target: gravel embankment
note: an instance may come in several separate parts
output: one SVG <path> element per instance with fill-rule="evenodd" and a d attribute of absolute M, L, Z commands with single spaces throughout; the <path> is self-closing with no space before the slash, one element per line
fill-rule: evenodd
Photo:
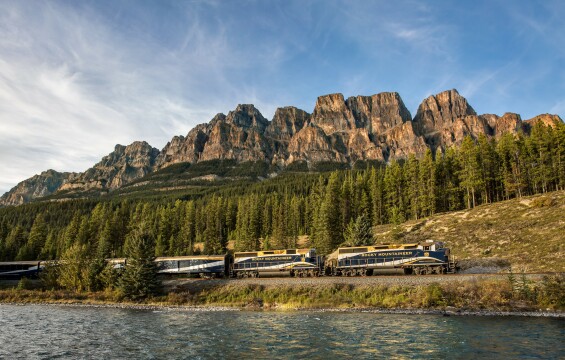
<path fill-rule="evenodd" d="M 177 279 L 164 281 L 165 288 L 169 290 L 178 290 L 197 291 L 207 288 L 229 285 L 259 285 L 267 287 L 288 286 L 317 286 L 335 284 L 347 284 L 356 286 L 379 285 L 399 285 L 403 286 L 422 285 L 433 283 L 442 283 L 458 281 L 474 281 L 487 279 L 500 280 L 508 280 L 508 274 L 450 274 L 446 275 L 408 276 L 399 275 L 399 276 L 386 275 L 363 277 L 334 277 L 300 278 L 283 277 L 269 278 L 233 279 Z M 525 276 L 530 280 L 539 280 L 545 274 L 526 274 Z M 515 275 L 520 278 L 523 275 Z"/>

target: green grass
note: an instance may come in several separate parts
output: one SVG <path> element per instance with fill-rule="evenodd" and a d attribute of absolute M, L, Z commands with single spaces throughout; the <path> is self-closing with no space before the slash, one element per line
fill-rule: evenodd
<path fill-rule="evenodd" d="M 302 285 L 268 286 L 238 282 L 190 291 L 182 290 L 174 291 L 140 302 L 147 305 L 224 306 L 240 308 L 273 309 L 318 309 L 322 308 L 365 309 L 375 308 L 390 309 L 444 309 L 450 307 L 468 310 L 519 311 L 565 310 L 565 275 L 545 276 L 542 280 L 535 282 L 519 275 L 508 279 L 457 281 L 416 286 L 400 285 L 381 285 L 377 286 L 341 284 L 306 286 Z M 29 290 L 14 287 L 0 290 L 0 303 L 72 303 L 95 304 L 130 304 L 118 290 L 89 293 L 76 293 L 60 290 Z"/>

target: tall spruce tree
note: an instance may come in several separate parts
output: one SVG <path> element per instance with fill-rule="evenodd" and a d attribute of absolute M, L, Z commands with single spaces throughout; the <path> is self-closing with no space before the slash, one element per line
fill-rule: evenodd
<path fill-rule="evenodd" d="M 343 230 L 341 221 L 340 198 L 340 186 L 337 172 L 333 172 L 329 178 L 321 204 L 320 208 L 317 212 L 317 217 L 314 228 L 315 234 L 315 240 L 314 244 L 319 254 L 328 254 L 340 244 L 343 240 Z"/>
<path fill-rule="evenodd" d="M 76 292 L 81 292 L 89 289 L 89 262 L 90 262 L 87 244 L 82 244 L 77 242 L 67 249 L 62 255 L 60 264 L 58 268 L 58 283 L 62 288 Z"/>
<path fill-rule="evenodd" d="M 461 165 L 461 170 L 459 174 L 461 182 L 461 186 L 466 190 L 467 208 L 475 208 L 477 201 L 477 189 L 481 188 L 483 180 L 480 174 L 480 166 L 478 155 L 477 148 L 473 140 L 470 136 L 466 136 L 464 139 L 459 152 L 459 156 Z"/>
<path fill-rule="evenodd" d="M 155 242 L 154 237 L 141 227 L 133 230 L 128 236 L 125 249 L 126 261 L 125 269 L 120 280 L 120 286 L 127 298 L 136 301 L 155 295 L 159 292 L 161 285 L 157 276 L 158 268 L 155 262 Z"/>
<path fill-rule="evenodd" d="M 347 246 L 357 246 L 370 245 L 374 243 L 374 240 L 371 225 L 369 218 L 366 214 L 362 214 L 355 219 L 351 221 L 347 227 L 344 233 L 344 238 L 345 240 L 343 244 Z"/>

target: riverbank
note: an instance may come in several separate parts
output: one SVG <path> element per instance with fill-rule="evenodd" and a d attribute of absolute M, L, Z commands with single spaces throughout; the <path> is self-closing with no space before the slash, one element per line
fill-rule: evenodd
<path fill-rule="evenodd" d="M 406 283 L 408 277 L 386 277 L 379 280 L 358 278 L 354 279 L 347 278 L 312 282 L 308 279 L 279 280 L 275 279 L 219 280 L 182 279 L 165 281 L 162 295 L 136 303 L 128 301 L 119 290 L 77 293 L 61 290 L 46 290 L 39 287 L 32 289 L 13 287 L 0 289 L 0 303 L 23 304 L 53 304 L 69 306 L 107 306 L 137 309 L 183 309 L 197 311 L 238 310 L 260 310 L 277 311 L 298 310 L 321 311 L 359 311 L 412 314 L 473 315 L 564 316 L 565 306 L 565 275 L 559 275 L 503 277 L 499 276 L 485 277 L 452 277 L 447 279 L 419 278 L 416 283 Z"/>
<path fill-rule="evenodd" d="M 559 311 L 503 311 L 481 310 L 466 310 L 451 308 L 440 310 L 418 309 L 394 309 L 370 308 L 285 308 L 284 311 L 293 311 L 317 313 L 360 313 L 383 314 L 416 315 L 459 316 L 483 316 L 487 317 L 498 316 L 530 317 L 547 318 L 565 318 L 565 312 Z M 272 311 L 277 309 L 262 310 L 233 307 L 208 306 L 206 305 L 199 306 L 169 305 L 158 304 L 150 305 L 145 305 L 134 303 L 96 303 L 68 302 L 63 303 L 59 302 L 8 303 L 4 302 L 0 302 L 0 306 L 4 305 L 17 306 L 47 306 L 78 308 L 107 308 L 148 311 L 193 312 L 230 312 L 253 311 Z"/>

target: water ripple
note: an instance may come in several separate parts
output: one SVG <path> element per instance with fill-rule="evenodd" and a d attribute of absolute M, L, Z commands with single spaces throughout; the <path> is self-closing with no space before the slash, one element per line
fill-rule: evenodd
<path fill-rule="evenodd" d="M 99 308 L 83 308 L 48 306 L 22 306 L 0 305 L 0 359 L 130 359 L 134 358 L 153 359 L 215 359 L 234 354 L 241 358 L 264 359 L 290 359 L 303 357 L 332 359 L 339 357 L 364 359 L 385 358 L 410 359 L 418 358 L 435 359 L 451 358 L 455 359 L 478 358 L 549 359 L 562 357 L 565 352 L 562 341 L 565 334 L 565 321 L 561 319 L 505 317 L 445 317 L 430 315 L 372 314 L 363 313 L 253 312 L 186 312 Z"/>

